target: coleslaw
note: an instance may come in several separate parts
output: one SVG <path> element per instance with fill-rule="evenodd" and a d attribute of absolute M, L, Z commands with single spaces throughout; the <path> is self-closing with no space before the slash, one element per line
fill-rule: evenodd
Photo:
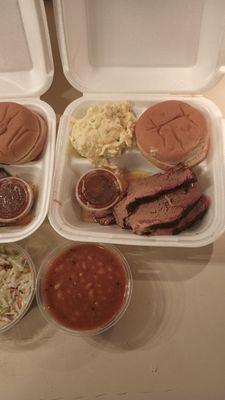
<path fill-rule="evenodd" d="M 31 268 L 27 259 L 18 249 L 8 246 L 0 245 L 0 328 L 8 324 L 12 321 L 16 319 L 26 306 L 32 296 L 33 286 L 33 276 Z"/>

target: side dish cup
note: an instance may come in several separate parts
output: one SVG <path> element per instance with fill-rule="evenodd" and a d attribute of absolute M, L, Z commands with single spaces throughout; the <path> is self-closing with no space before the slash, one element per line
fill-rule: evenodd
<path fill-rule="evenodd" d="M 122 186 L 120 181 L 113 172 L 109 170 L 101 168 L 97 168 L 89 171 L 81 176 L 76 184 L 75 191 L 75 197 L 78 203 L 85 209 L 91 211 L 96 211 L 101 212 L 106 211 L 113 207 L 119 199 L 121 195 L 122 191 Z"/>
<path fill-rule="evenodd" d="M 24 316 L 27 312 L 30 307 L 33 300 L 35 294 L 35 290 L 36 272 L 35 266 L 29 254 L 20 246 L 16 244 L 4 244 L 0 246 L 0 251 L 2 247 L 7 252 L 17 257 L 21 257 L 24 264 L 26 268 L 30 268 L 31 277 L 31 281 L 28 283 L 32 286 L 29 289 L 28 297 L 25 300 L 24 304 L 16 317 L 11 320 L 10 322 L 0 325 L 0 333 L 3 333 L 15 326 Z M 9 290 L 14 290 L 17 288 L 9 288 Z M 0 289 L 0 295 L 1 297 L 1 292 L 2 286 Z M 10 282 L 10 280 L 8 277 L 7 281 Z M 0 303 L 2 305 L 1 299 L 0 297 Z M 13 281 L 12 284 L 16 284 Z M 1 258 L 1 252 L 0 255 Z"/>
<path fill-rule="evenodd" d="M 47 321 L 51 323 L 56 327 L 67 333 L 83 336 L 90 336 L 100 334 L 104 332 L 116 324 L 124 314 L 129 304 L 132 292 L 133 282 L 131 273 L 130 268 L 125 258 L 122 254 L 117 248 L 110 246 L 103 245 L 99 244 L 99 246 L 111 253 L 119 262 L 125 275 L 125 289 L 121 306 L 120 307 L 110 320 L 105 323 L 100 325 L 96 328 L 92 329 L 74 329 L 66 327 L 64 324 L 59 322 L 50 311 L 47 305 L 44 292 L 46 288 L 46 278 L 52 265 L 64 252 L 72 249 L 76 249 L 76 247 L 84 245 L 84 243 L 76 243 L 65 246 L 60 246 L 54 249 L 46 258 L 43 262 L 38 273 L 37 277 L 36 292 L 36 296 L 39 308 L 43 316 Z M 107 265 L 104 265 L 104 266 L 107 272 Z M 72 279 L 68 275 L 68 280 Z M 73 291 L 78 291 L 77 287 Z"/>

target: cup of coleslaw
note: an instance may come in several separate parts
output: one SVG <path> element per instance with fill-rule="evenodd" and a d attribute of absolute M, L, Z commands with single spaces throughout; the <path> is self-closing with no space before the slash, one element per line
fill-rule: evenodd
<path fill-rule="evenodd" d="M 35 291 L 35 286 L 36 272 L 34 264 L 30 256 L 21 246 L 14 244 L 0 244 L 0 333 L 5 332 L 19 322 L 28 310 L 34 297 Z"/>

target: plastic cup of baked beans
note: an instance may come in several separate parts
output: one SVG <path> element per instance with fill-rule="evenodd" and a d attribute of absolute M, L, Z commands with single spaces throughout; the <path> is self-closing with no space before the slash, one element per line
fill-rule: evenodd
<path fill-rule="evenodd" d="M 132 292 L 133 282 L 130 268 L 127 261 L 120 251 L 113 246 L 105 245 L 97 243 L 77 243 L 55 248 L 47 257 L 41 265 L 37 278 L 36 291 L 36 295 L 39 308 L 44 318 L 58 328 L 67 333 L 83 336 L 84 335 L 88 336 L 100 334 L 104 332 L 115 325 L 124 314 L 129 304 Z"/>

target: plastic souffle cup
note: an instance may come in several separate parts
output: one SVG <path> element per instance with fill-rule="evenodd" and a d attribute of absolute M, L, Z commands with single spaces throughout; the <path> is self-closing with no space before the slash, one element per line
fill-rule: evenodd
<path fill-rule="evenodd" d="M 120 251 L 116 248 L 112 246 L 95 243 L 91 244 L 77 242 L 66 246 L 61 246 L 57 247 L 46 257 L 41 266 L 37 276 L 36 291 L 37 302 L 40 310 L 44 318 L 50 323 L 64 332 L 80 336 L 90 336 L 100 334 L 114 326 L 123 316 L 129 304 L 131 297 L 133 286 L 133 281 L 131 271 L 128 262 Z M 62 322 L 58 320 L 50 310 L 45 297 L 44 290 L 46 290 L 46 278 L 53 263 L 68 250 L 75 249 L 79 246 L 89 246 L 87 245 L 101 246 L 101 248 L 108 250 L 114 258 L 116 255 L 116 257 L 123 269 L 125 276 L 125 289 L 121 306 L 120 306 L 115 314 L 106 322 L 93 329 L 75 329 L 65 326 Z M 68 275 L 68 281 L 70 278 Z"/>
<path fill-rule="evenodd" d="M 31 280 L 32 280 L 30 292 L 25 304 L 23 306 L 17 316 L 12 320 L 4 325 L 0 326 L 0 333 L 3 333 L 7 331 L 16 325 L 25 315 L 28 311 L 31 305 L 34 298 L 35 292 L 36 271 L 35 266 L 30 256 L 27 251 L 20 246 L 16 244 L 2 244 L 1 243 L 0 248 L 2 247 L 11 251 L 13 251 L 19 254 L 21 254 L 26 261 L 30 268 L 31 274 Z M 0 294 L 1 292 L 1 287 L 0 289 Z"/>

